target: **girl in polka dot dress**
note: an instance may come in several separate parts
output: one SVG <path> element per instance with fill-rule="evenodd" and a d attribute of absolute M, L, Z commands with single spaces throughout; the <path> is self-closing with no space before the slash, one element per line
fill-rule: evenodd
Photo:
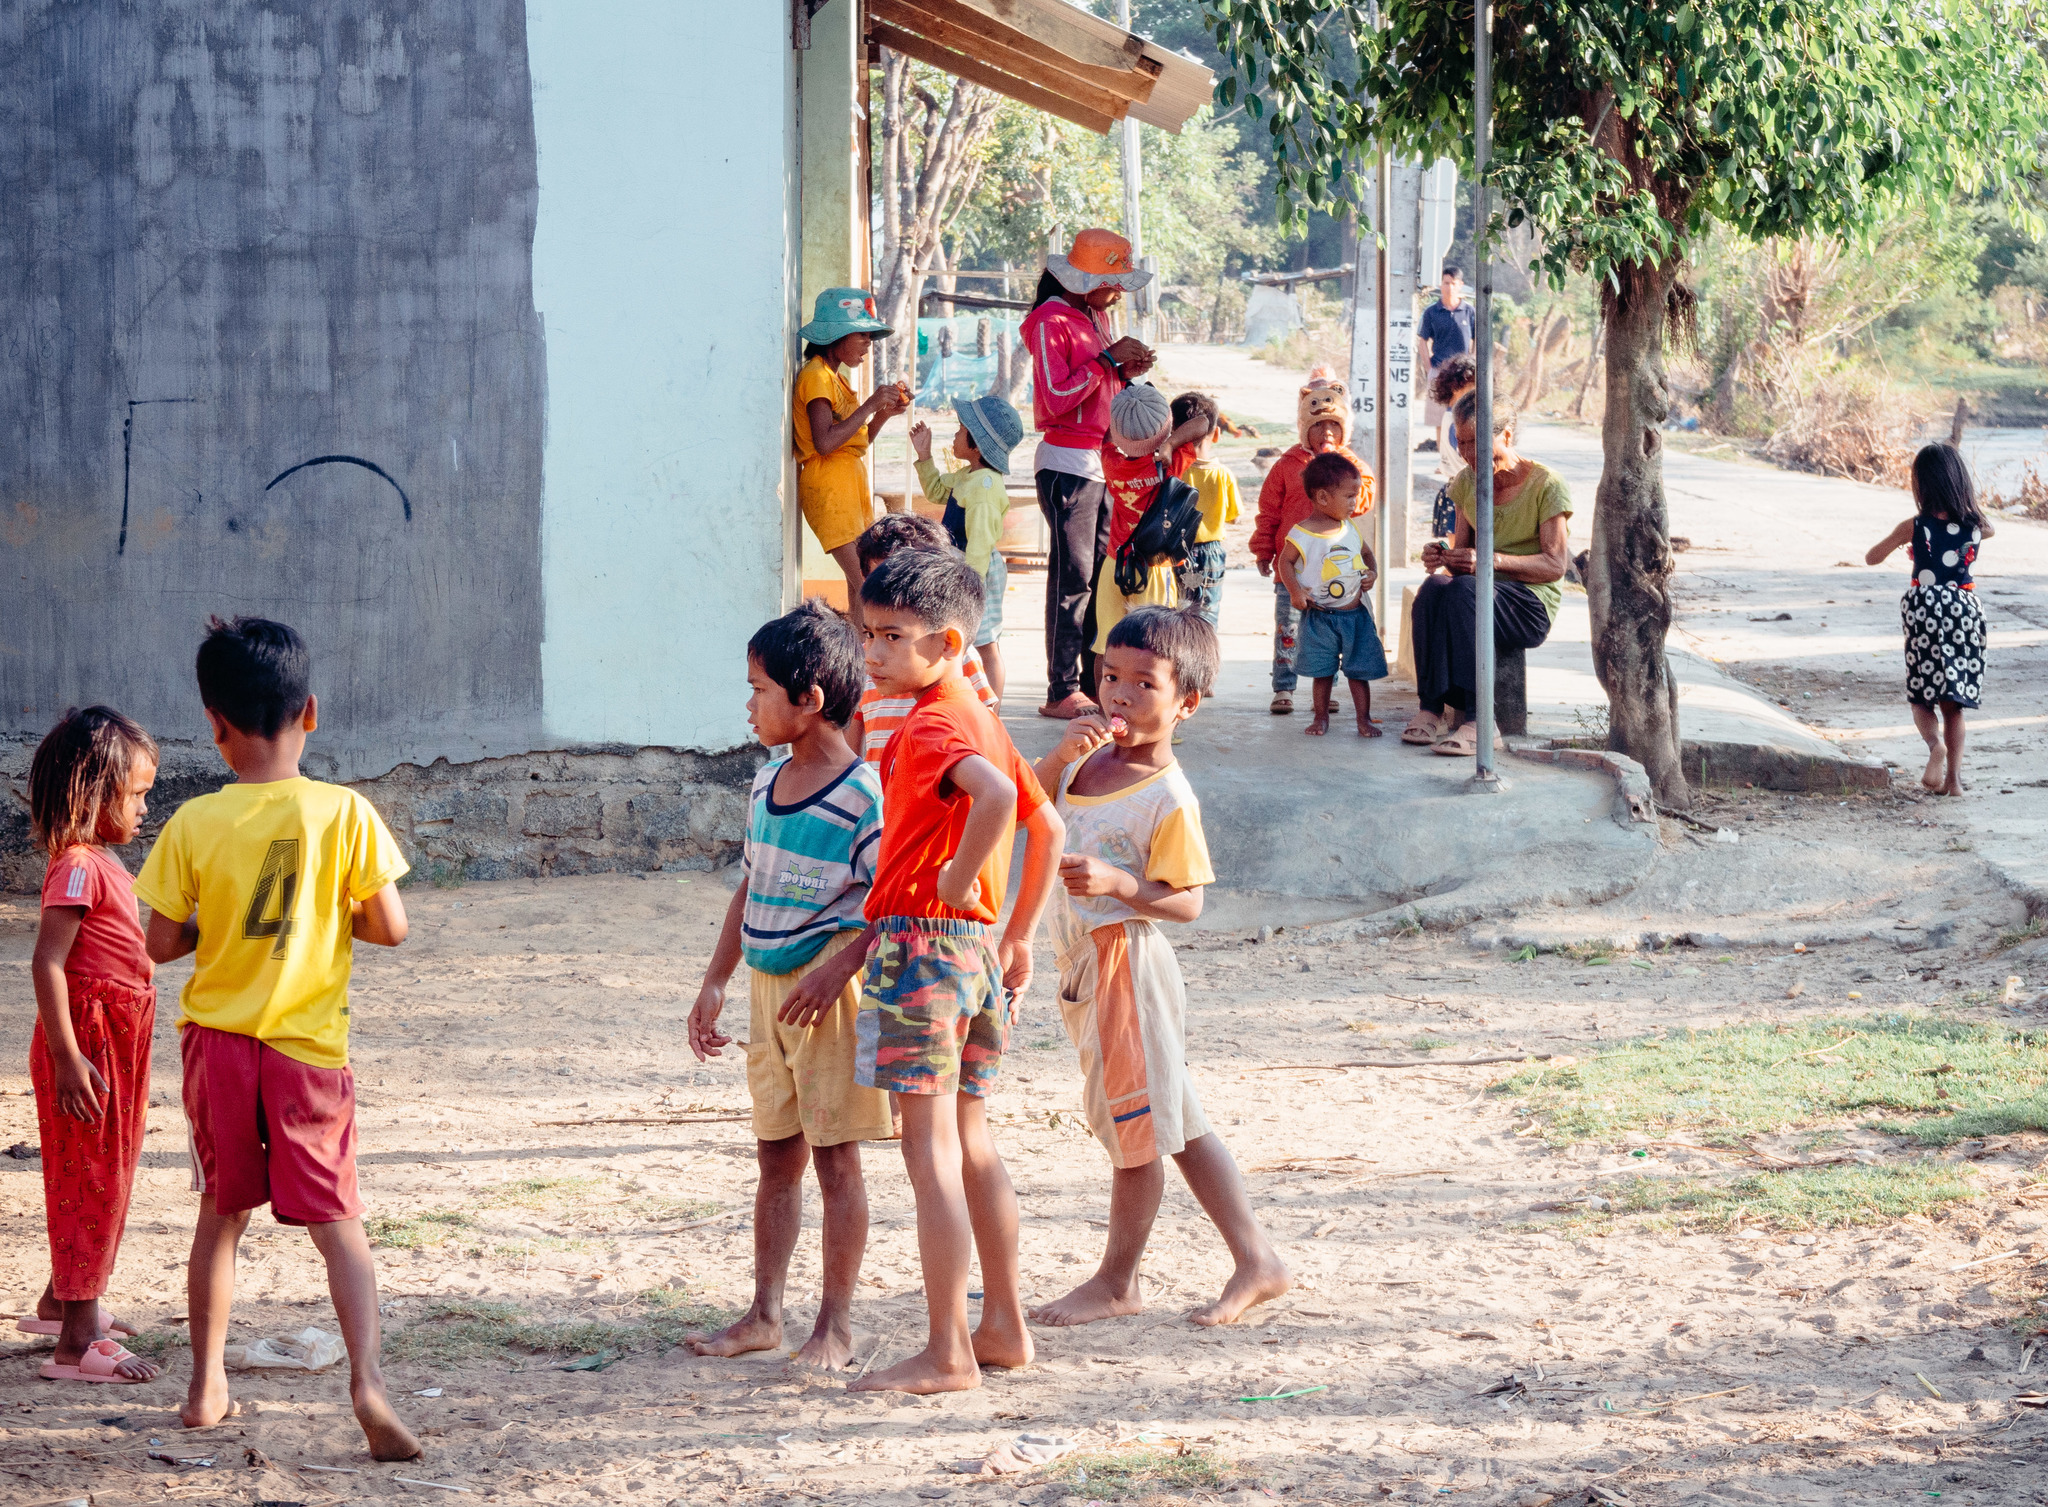
<path fill-rule="evenodd" d="M 1930 754 L 1921 784 L 1937 793 L 1961 796 L 1965 709 L 1979 708 L 1987 632 L 1970 573 L 1981 543 L 1996 531 L 1977 505 L 1970 476 L 1955 446 L 1931 443 L 1917 452 L 1910 477 L 1917 510 L 1867 553 L 1866 564 L 1877 566 L 1903 545 L 1910 545 L 1912 579 L 1901 601 L 1909 706 Z"/>

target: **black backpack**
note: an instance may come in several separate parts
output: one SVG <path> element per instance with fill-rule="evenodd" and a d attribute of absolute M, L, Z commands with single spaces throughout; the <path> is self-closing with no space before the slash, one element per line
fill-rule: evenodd
<path fill-rule="evenodd" d="M 1199 494 L 1193 486 L 1181 479 L 1167 476 L 1162 462 L 1158 468 L 1161 480 L 1153 498 L 1126 541 L 1116 552 L 1114 571 L 1116 586 L 1126 597 L 1135 596 L 1145 589 L 1150 568 L 1161 563 L 1179 564 L 1189 556 L 1202 520 Z"/>

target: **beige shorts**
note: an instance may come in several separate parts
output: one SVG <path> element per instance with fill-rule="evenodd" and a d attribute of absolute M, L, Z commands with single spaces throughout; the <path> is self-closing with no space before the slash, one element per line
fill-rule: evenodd
<path fill-rule="evenodd" d="M 750 1020 L 747 1051 L 747 1076 L 757 1140 L 783 1140 L 800 1133 L 813 1146 L 830 1146 L 858 1140 L 890 1139 L 895 1135 L 889 1097 L 886 1091 L 860 1087 L 855 1080 L 855 1037 L 859 1006 L 859 974 L 843 989 L 831 1009 L 808 1028 L 783 1024 L 776 1016 L 800 978 L 848 946 L 858 945 L 863 933 L 845 929 L 808 963 L 789 974 L 774 975 L 750 970 Z"/>
<path fill-rule="evenodd" d="M 1082 933 L 1076 924 L 1061 941 L 1059 1000 L 1066 1029 L 1078 1048 L 1084 1073 L 1084 1107 L 1091 1127 L 1117 1168 L 1139 1167 L 1178 1151 L 1211 1132 L 1185 1062 L 1185 992 L 1171 945 L 1151 921 L 1132 920 Z"/>

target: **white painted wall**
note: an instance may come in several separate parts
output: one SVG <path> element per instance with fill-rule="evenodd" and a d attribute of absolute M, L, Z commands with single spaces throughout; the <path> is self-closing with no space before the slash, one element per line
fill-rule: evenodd
<path fill-rule="evenodd" d="M 758 625 L 782 611 L 793 537 L 786 498 L 795 256 L 794 62 L 786 4 L 618 0 L 601 8 L 532 0 L 527 12 L 539 166 L 539 211 L 533 251 L 534 297 L 546 330 L 548 418 L 543 473 L 543 728 L 549 740 L 722 750 L 746 743 L 744 645 Z"/>

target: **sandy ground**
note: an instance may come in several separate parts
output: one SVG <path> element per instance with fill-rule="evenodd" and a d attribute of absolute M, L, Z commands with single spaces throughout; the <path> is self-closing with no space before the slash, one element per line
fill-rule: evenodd
<path fill-rule="evenodd" d="M 1150 1257 L 1149 1313 L 1073 1331 L 1038 1331 L 1039 1361 L 967 1395 L 926 1402 L 847 1394 L 839 1380 L 795 1375 L 776 1354 L 719 1362 L 649 1346 L 594 1374 L 554 1371 L 555 1357 L 390 1365 L 403 1408 L 429 1450 L 411 1466 L 372 1465 L 349 1421 L 344 1376 L 237 1375 L 246 1416 L 200 1436 L 174 1429 L 189 1354 L 173 1348 L 163 1380 L 134 1390 L 65 1390 L 34 1379 L 39 1342 L 0 1342 L 0 1499 L 323 1501 L 419 1494 L 398 1475 L 534 1502 L 1060 1501 L 1062 1487 L 954 1484 L 936 1468 L 1028 1427 L 1104 1444 L 1140 1431 L 1205 1442 L 1243 1473 L 1232 1499 L 1345 1502 L 1436 1496 L 1515 1504 L 1599 1484 L 1642 1502 L 1897 1500 L 1929 1489 L 1968 1503 L 2038 1501 L 2048 1417 L 2011 1408 L 2020 1348 L 2000 1278 L 1946 1267 L 2038 1236 L 2042 1215 L 2008 1195 L 2044 1148 L 2018 1141 L 1975 1162 L 1988 1196 L 1948 1219 L 1789 1241 L 1546 1230 L 1562 1217 L 1537 1208 L 1602 1186 L 1603 1174 L 1645 1165 L 1620 1146 L 1553 1151 L 1511 1132 L 1520 1118 L 1483 1087 L 1506 1068 L 1317 1069 L 1428 1032 L 1468 1048 L 1579 1051 L 1656 1026 L 1774 1018 L 1891 1003 L 1941 1005 L 1994 992 L 2006 965 L 1968 945 L 1910 955 L 1885 946 L 1658 956 L 1649 968 L 1590 968 L 1563 956 L 1521 963 L 1438 936 L 1312 947 L 1281 931 L 1268 945 L 1213 935 L 1185 949 L 1196 1081 L 1300 1284 L 1234 1330 L 1199 1331 L 1182 1315 L 1224 1280 L 1224 1251 L 1174 1178 Z M 549 1319 L 606 1316 L 651 1287 L 736 1309 L 748 1296 L 751 1145 L 745 1123 L 634 1126 L 546 1123 L 743 1110 L 739 1063 L 695 1064 L 681 1029 L 726 891 L 716 878 L 649 875 L 412 889 L 415 937 L 396 953 L 362 950 L 355 1004 L 364 1192 L 377 1215 L 474 1209 L 484 1229 L 432 1251 L 378 1253 L 394 1328 L 449 1300 L 510 1299 Z M 993 1110 L 1023 1205 L 1026 1291 L 1049 1299 L 1092 1269 L 1108 1183 L 1103 1155 L 1078 1125 L 1078 1064 L 1042 991 L 1030 1000 Z M 1898 874 L 1887 901 L 1929 921 L 1956 902 L 1978 923 L 2011 919 L 1982 866 L 1894 808 L 1752 801 L 1752 843 L 1843 846 L 1881 838 Z M 148 1328 L 174 1324 L 191 1206 L 170 1032 L 161 1033 L 151 1141 L 110 1303 Z M 867 1156 L 875 1223 L 857 1308 L 860 1355 L 908 1353 L 922 1320 L 911 1199 L 894 1149 Z M 235 1341 L 333 1322 L 310 1244 L 260 1215 L 245 1245 Z M 0 1144 L 35 1139 L 25 1076 L 32 906 L 0 905 Z M 1 1306 L 21 1311 L 45 1274 L 38 1163 L 0 1158 Z M 542 1207 L 503 1206 L 489 1190 L 531 1178 L 590 1180 Z M 817 1270 L 814 1196 L 794 1280 L 796 1315 L 807 1328 Z M 1627 1411 L 1738 1386 L 1748 1390 L 1662 1414 Z M 1514 1398 L 1473 1395 L 1512 1372 L 1532 1387 Z M 174 1456 L 212 1455 L 211 1470 L 151 1461 L 150 1444 Z M 1649 1167 L 1681 1170 L 1696 1154 L 1654 1147 Z M 1281 1403 L 1236 1400 L 1304 1387 L 1328 1389 Z M 1673 832 L 1674 863 L 1697 850 Z"/>
<path fill-rule="evenodd" d="M 1265 945 L 1228 932 L 1182 936 L 1196 1081 L 1299 1285 L 1235 1329 L 1204 1332 L 1183 1315 L 1222 1285 L 1228 1262 L 1200 1212 L 1173 1175 L 1147 1267 L 1149 1312 L 1075 1331 L 1037 1331 L 1038 1362 L 969 1394 L 925 1401 L 847 1394 L 840 1379 L 794 1374 L 776 1353 L 718 1362 L 649 1343 L 598 1372 L 561 1372 L 557 1355 L 392 1361 L 388 1375 L 428 1455 L 403 1467 L 370 1463 L 348 1415 L 344 1375 L 237 1374 L 243 1417 L 198 1435 L 174 1427 L 189 1356 L 172 1347 L 164 1379 L 134 1390 L 61 1388 L 34 1379 L 44 1342 L 0 1330 L 0 1500 L 303 1502 L 451 1497 L 400 1476 L 517 1502 L 1087 1502 L 1040 1477 L 971 1485 L 941 1468 L 1028 1428 L 1103 1446 L 1142 1433 L 1213 1449 L 1236 1473 L 1226 1488 L 1180 1500 L 1345 1502 L 1441 1498 L 1512 1507 L 1558 1499 L 1651 1503 L 2042 1502 L 2048 1415 L 2011 1404 L 2048 1363 L 2037 1351 L 2025 1376 L 2015 1322 L 2043 1251 L 2042 1137 L 1959 1146 L 1984 1196 L 1946 1217 L 1803 1238 L 1679 1234 L 1583 1224 L 1548 1206 L 1607 1187 L 1610 1173 L 1699 1171 L 1701 1152 L 1624 1144 L 1548 1149 L 1490 1084 L 1510 1067 L 1334 1068 L 1427 1035 L 1477 1054 L 1520 1049 L 1581 1054 L 1650 1029 L 1903 1006 L 2041 1027 L 2048 1005 L 2030 976 L 2015 1008 L 1999 1004 L 2004 979 L 2044 964 L 1994 947 L 2025 912 L 1976 847 L 1986 809 L 2024 770 L 1986 760 L 1987 791 L 1957 803 L 1919 797 L 1708 796 L 1701 814 L 1743 836 L 1727 847 L 1667 822 L 1658 867 L 1636 894 L 1592 912 L 1502 918 L 1493 934 L 1652 936 L 1715 924 L 1730 941 L 1599 968 L 1438 935 L 1330 943 L 1283 928 Z M 432 1249 L 378 1251 L 394 1332 L 451 1302 L 509 1300 L 548 1320 L 629 1316 L 650 1288 L 736 1311 L 750 1295 L 751 1143 L 739 1060 L 697 1065 L 682 1033 L 731 875 L 646 875 L 410 889 L 414 936 L 400 951 L 360 950 L 354 1010 L 364 1192 L 376 1216 L 466 1211 L 477 1226 Z M 1078 1121 L 1080 1073 L 1040 975 L 993 1106 L 999 1142 L 1021 1193 L 1026 1293 L 1057 1297 L 1094 1267 L 1106 1218 L 1107 1162 Z M 110 1304 L 147 1329 L 176 1332 L 192 1211 L 171 1031 L 160 1029 L 151 1136 Z M 915 1349 L 923 1316 L 910 1195 L 895 1150 L 878 1144 L 866 1158 L 875 1221 L 856 1309 L 858 1355 L 884 1364 Z M 334 1322 L 307 1239 L 259 1216 L 245 1243 L 234 1342 Z M 25 1071 L 33 904 L 0 899 L 0 1146 L 36 1139 Z M 1892 665 L 1826 663 L 1843 621 L 1830 614 L 1825 638 L 1757 661 L 1816 676 L 1819 717 L 1882 746 Z M 0 1156 L 0 1311 L 23 1312 L 47 1274 L 38 1162 Z M 1687 556 L 1687 631 L 1700 633 L 1723 562 L 1730 595 L 1801 588 L 1754 577 L 1753 518 Z M 815 1192 L 792 1283 L 792 1346 L 808 1331 L 818 1269 Z M 1225 400 L 1263 417 L 1297 379 L 1246 361 L 1248 394 Z M 1856 654 L 1896 655 L 1874 581 Z M 2039 579 L 1998 607 L 2038 621 Z M 2019 1246 L 2028 1259 L 1949 1270 Z M 1816 939 L 1805 955 L 1787 951 L 1788 927 Z M 1511 1373 L 1527 1390 L 1482 1395 Z"/>

